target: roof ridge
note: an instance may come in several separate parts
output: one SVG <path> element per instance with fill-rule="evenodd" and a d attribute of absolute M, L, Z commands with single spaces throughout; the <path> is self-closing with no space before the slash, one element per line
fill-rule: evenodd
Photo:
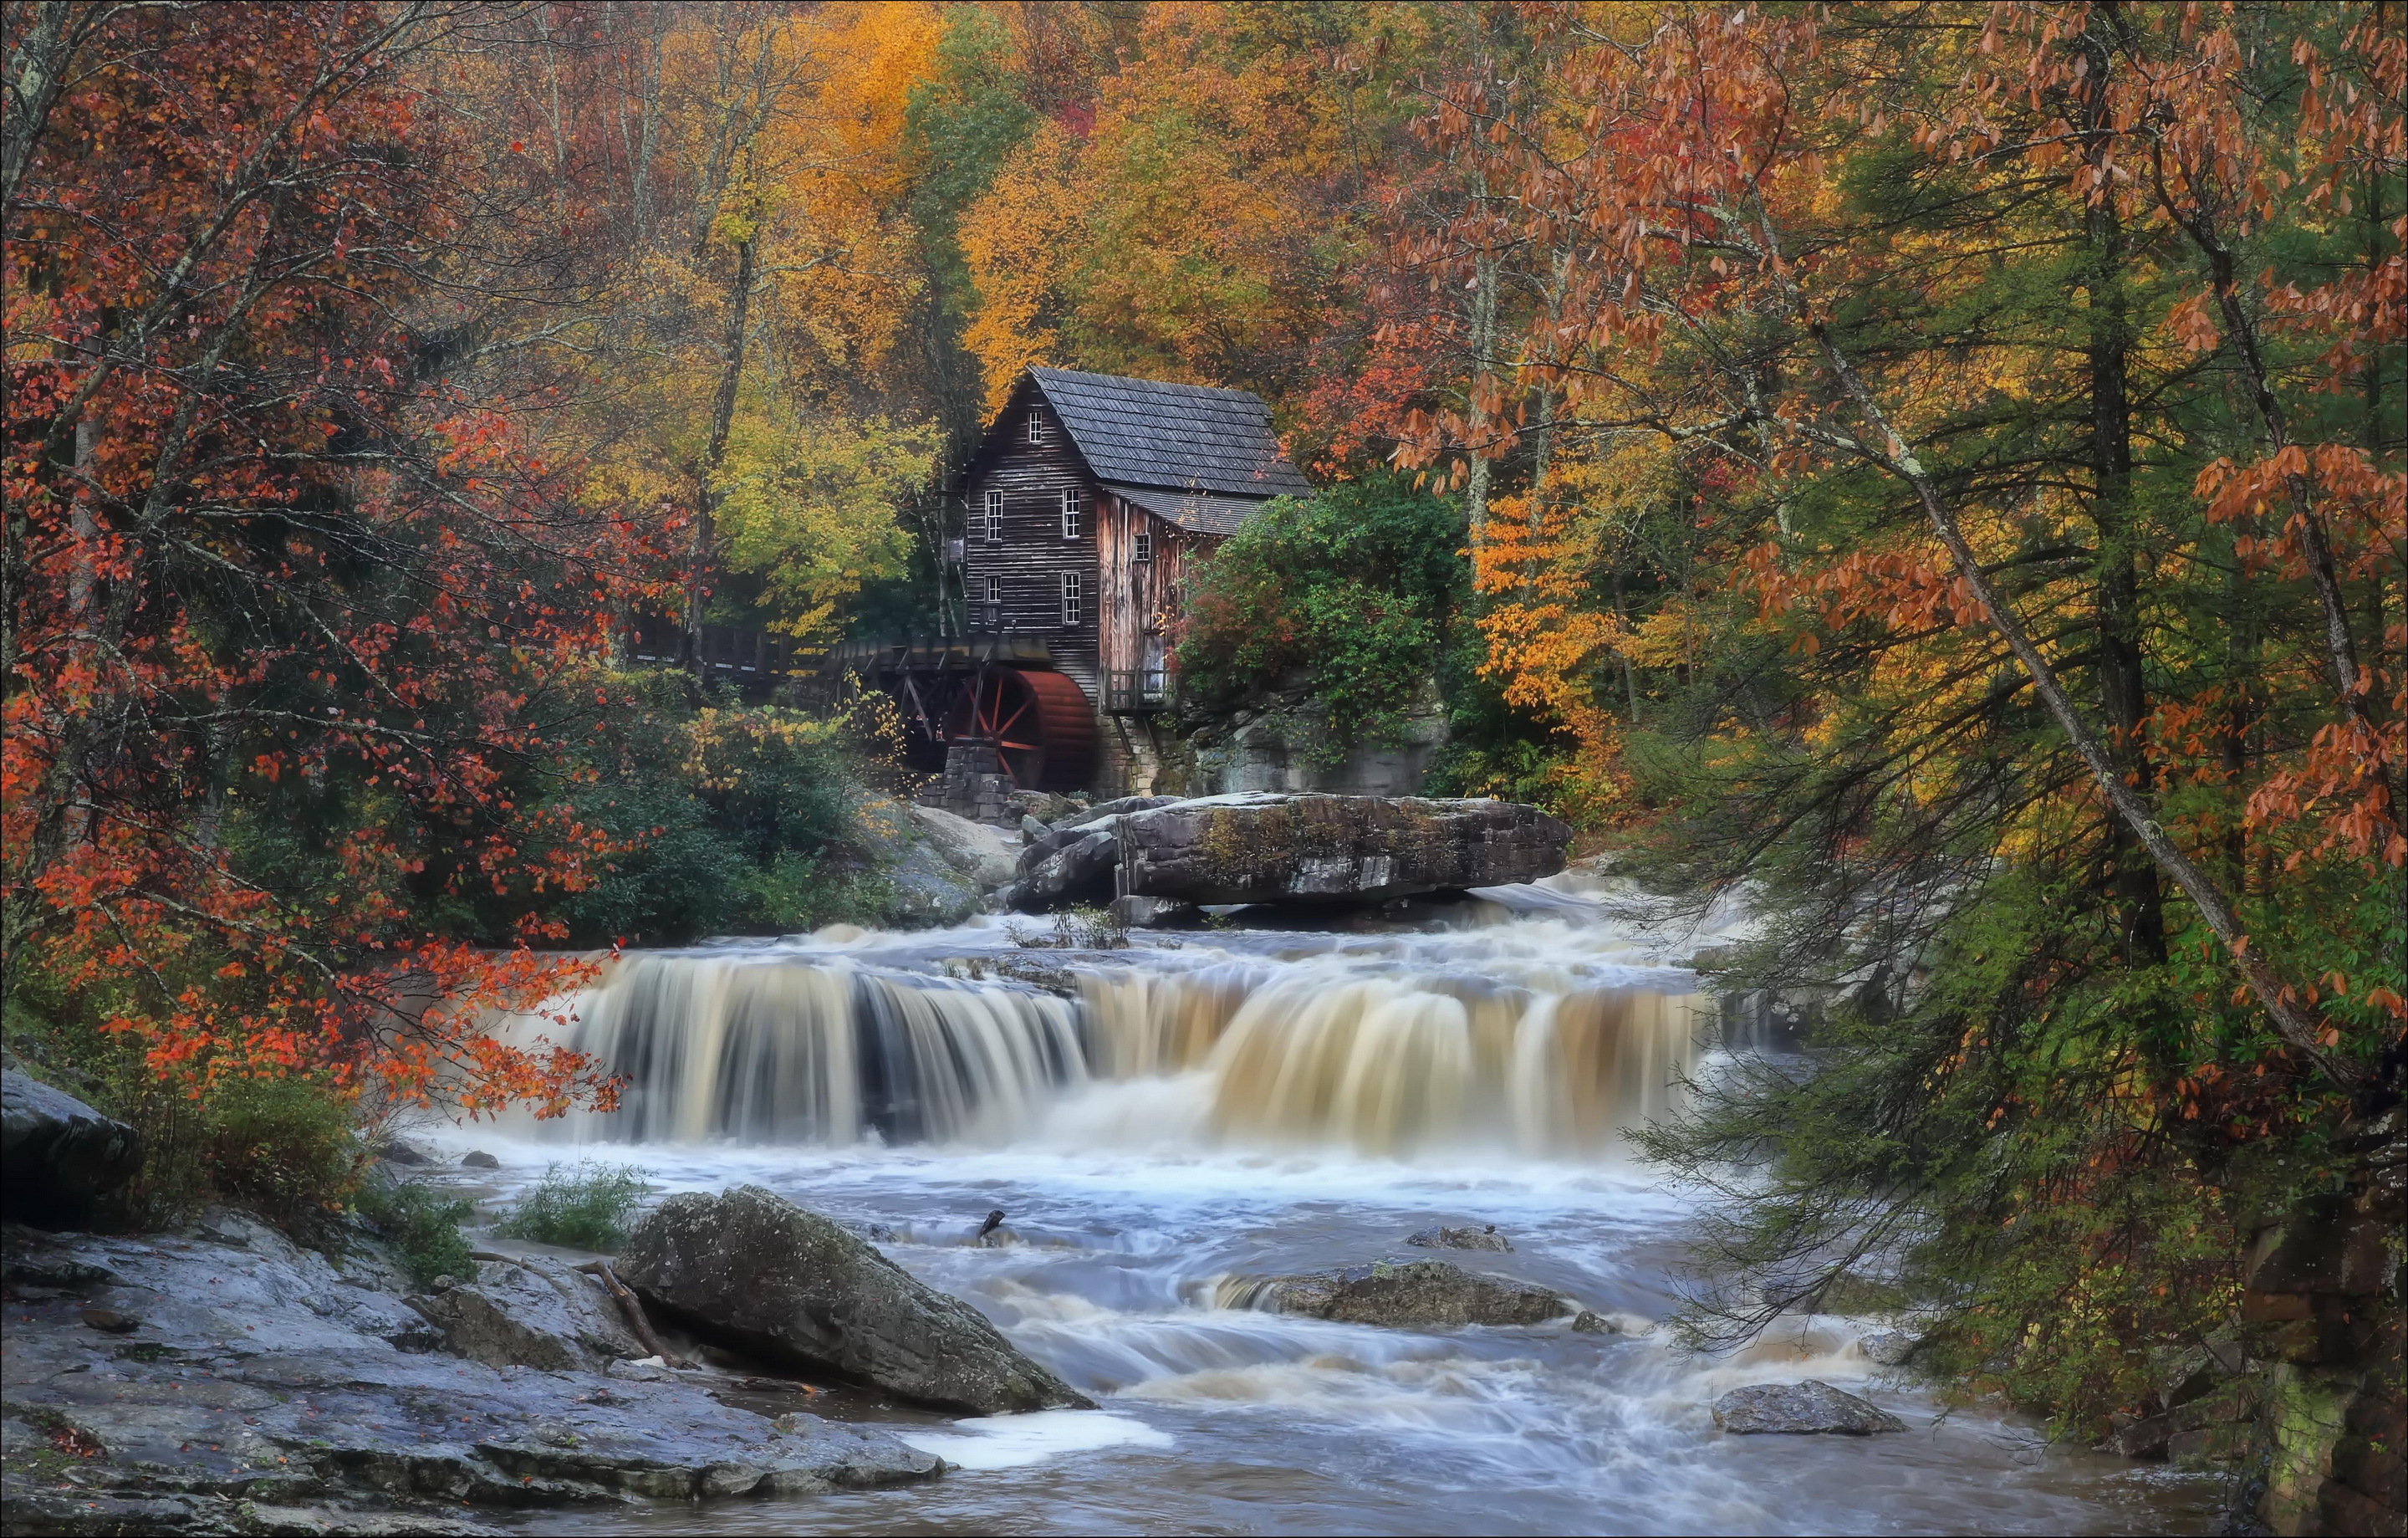
<path fill-rule="evenodd" d="M 1140 385 L 1154 389 L 1231 395 L 1268 405 L 1259 393 L 1238 387 L 1204 385 L 1137 376 L 1125 376 L 1032 365 L 1027 369 L 1032 376 L 1051 376 L 1072 380 L 1092 381 L 1125 385 Z"/>

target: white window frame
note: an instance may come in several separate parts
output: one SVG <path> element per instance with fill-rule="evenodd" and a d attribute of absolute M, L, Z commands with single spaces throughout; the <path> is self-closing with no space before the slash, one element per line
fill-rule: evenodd
<path fill-rule="evenodd" d="M 999 489 L 989 489 L 983 495 L 983 513 L 984 541 L 991 544 L 1001 543 L 1003 539 L 1003 519 L 1004 493 Z"/>
<path fill-rule="evenodd" d="M 1061 492 L 1061 534 L 1066 540 L 1082 539 L 1084 525 L 1085 495 L 1083 489 L 1072 488 Z"/>
<path fill-rule="evenodd" d="M 1083 623 L 1083 599 L 1084 594 L 1083 574 L 1076 571 L 1060 572 L 1060 588 L 1062 602 L 1062 623 L 1065 627 L 1076 626 Z"/>
<path fill-rule="evenodd" d="M 1041 445 L 1048 441 L 1047 426 L 1041 411 L 1033 406 L 1026 421 L 1026 441 L 1033 445 Z"/>
<path fill-rule="evenodd" d="M 996 630 L 1003 629 L 1003 584 L 1000 576 L 989 575 L 983 579 L 986 617 L 989 625 Z"/>
<path fill-rule="evenodd" d="M 1136 563 L 1150 563 L 1154 560 L 1154 542 L 1153 530 L 1141 521 L 1132 532 L 1132 546 L 1131 562 Z"/>

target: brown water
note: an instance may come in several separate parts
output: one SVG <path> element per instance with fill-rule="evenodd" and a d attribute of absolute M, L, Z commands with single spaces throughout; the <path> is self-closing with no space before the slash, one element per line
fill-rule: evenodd
<path fill-rule="evenodd" d="M 838 1218 L 880 1227 L 890 1258 L 988 1312 L 1020 1345 L 1099 1400 L 1102 1411 L 960 1421 L 905 1415 L 893 1429 L 963 1467 L 928 1488 L 801 1501 L 552 1513 L 526 1519 L 529 1532 L 2119 1532 L 2210 1531 L 2222 1492 L 2214 1481 L 2044 1445 L 2032 1425 L 1987 1409 L 1954 1411 L 1880 1373 L 1855 1344 L 1874 1321 L 1799 1317 L 1733 1360 L 1684 1358 L 1653 1327 L 1670 1309 L 1692 1200 L 1620 1159 L 1614 1128 L 1668 1109 L 1679 1072 L 1713 1071 L 1692 1014 L 1692 982 L 1596 921 L 1547 915 L 1432 934 L 1340 938 L 1235 932 L 1184 940 L 1181 949 L 1073 956 L 1014 952 L 998 926 L 906 938 L 844 934 L 636 958 L 580 1004 L 582 1044 L 609 1054 L 633 1078 L 628 1112 L 484 1145 L 524 1179 L 570 1148 L 641 1162 L 669 1190 L 756 1182 Z M 1407 1233 L 1438 1224 L 1497 1224 L 1514 1251 L 1450 1258 L 1544 1284 L 1624 1324 L 1619 1336 L 1547 1327 L 1415 1333 L 1215 1307 L 1227 1279 L 1436 1253 L 1403 1246 Z M 1706 1406 L 1737 1384 L 1813 1376 L 1868 1394 L 1910 1422 L 1908 1434 L 1863 1438 L 1724 1436 Z M 1075 1001 L 971 972 L 1034 956 L 1079 974 Z M 1010 1215 L 999 1245 L 970 1242 L 991 1207 Z"/>

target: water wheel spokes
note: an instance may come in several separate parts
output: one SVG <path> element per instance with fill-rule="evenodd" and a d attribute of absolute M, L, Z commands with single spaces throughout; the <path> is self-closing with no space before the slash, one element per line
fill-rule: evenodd
<path fill-rule="evenodd" d="M 1094 747 L 1093 708 L 1075 682 L 1054 671 L 996 667 L 981 674 L 948 724 L 952 738 L 993 744 L 1000 769 L 1017 788 L 1058 790 L 1082 788 L 1092 762 Z"/>

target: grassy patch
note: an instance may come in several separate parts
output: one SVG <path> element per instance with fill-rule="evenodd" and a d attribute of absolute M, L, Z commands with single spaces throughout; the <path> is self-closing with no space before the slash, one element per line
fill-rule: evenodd
<path fill-rule="evenodd" d="M 598 1251 L 613 1251 L 625 1242 L 628 1222 L 649 1187 L 649 1172 L 636 1166 L 600 1165 L 580 1161 L 574 1166 L 552 1165 L 540 1181 L 523 1194 L 511 1215 L 495 1229 L 502 1234 L 545 1243 Z"/>
<path fill-rule="evenodd" d="M 475 1275 L 475 1263 L 459 1226 L 473 1214 L 474 1202 L 422 1185 L 379 1177 L 368 1182 L 360 1191 L 356 1209 L 394 1249 L 398 1258 L 414 1284 L 424 1288 L 444 1275 L 465 1279 Z"/>

